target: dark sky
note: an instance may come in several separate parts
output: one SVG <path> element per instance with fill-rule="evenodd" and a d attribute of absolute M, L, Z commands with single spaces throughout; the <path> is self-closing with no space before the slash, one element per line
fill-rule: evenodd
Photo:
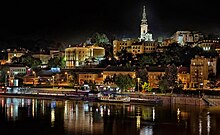
<path fill-rule="evenodd" d="M 109 36 L 120 37 L 139 37 L 140 22 L 143 5 L 146 5 L 148 23 L 154 39 L 160 36 L 168 37 L 178 30 L 198 30 L 202 32 L 220 34 L 220 15 L 219 6 L 216 0 L 201 1 L 195 0 L 78 0 L 21 0 L 6 0 L 0 2 L 0 34 L 1 38 L 20 37 L 34 37 L 39 36 L 41 37 L 72 42 L 81 42 L 91 35 L 95 32 L 105 33 Z"/>

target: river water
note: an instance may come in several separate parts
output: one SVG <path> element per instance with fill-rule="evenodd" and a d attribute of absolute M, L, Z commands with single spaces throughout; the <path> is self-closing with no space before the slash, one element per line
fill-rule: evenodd
<path fill-rule="evenodd" d="M 12 134 L 29 135 L 220 135 L 220 107 L 209 107 L 173 105 L 158 105 L 136 104 L 124 104 L 108 103 L 92 102 L 76 101 L 64 100 L 46 99 L 12 98 L 0 97 L 0 128 L 1 134 L 12 135 Z"/>

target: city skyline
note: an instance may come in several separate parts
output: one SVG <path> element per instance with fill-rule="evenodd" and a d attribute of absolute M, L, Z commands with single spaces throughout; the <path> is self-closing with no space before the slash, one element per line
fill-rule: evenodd
<path fill-rule="evenodd" d="M 146 6 L 147 17 L 149 28 L 155 40 L 158 36 L 169 37 L 175 32 L 179 30 L 194 30 L 206 33 L 212 33 L 219 34 L 220 26 L 218 26 L 220 16 L 217 11 L 217 5 L 215 2 L 209 1 L 199 3 L 195 1 L 183 0 L 177 2 L 172 0 L 168 1 L 156 0 L 152 1 L 140 0 L 132 0 L 128 1 L 122 0 L 118 1 L 114 0 L 110 1 L 101 1 L 97 0 L 95 1 L 79 1 L 75 2 L 63 1 L 13 1 L 2 3 L 1 13 L 0 13 L 2 20 L 0 24 L 1 31 L 0 34 L 2 38 L 19 37 L 33 37 L 37 36 L 52 39 L 79 43 L 84 41 L 95 32 L 104 33 L 108 36 L 121 38 L 124 37 L 132 37 L 136 38 L 140 36 L 140 25 L 142 16 L 143 6 Z"/>

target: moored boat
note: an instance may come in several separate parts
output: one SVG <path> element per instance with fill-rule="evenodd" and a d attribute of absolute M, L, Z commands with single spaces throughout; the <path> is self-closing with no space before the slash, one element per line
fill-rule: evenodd
<path fill-rule="evenodd" d="M 118 95 L 112 94 L 110 95 L 103 95 L 99 97 L 99 101 L 110 102 L 114 102 L 129 103 L 130 101 L 130 97 L 125 95 Z"/>

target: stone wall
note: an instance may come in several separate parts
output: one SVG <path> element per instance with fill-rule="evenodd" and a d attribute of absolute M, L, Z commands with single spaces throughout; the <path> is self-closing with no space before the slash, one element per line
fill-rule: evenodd
<path fill-rule="evenodd" d="M 158 95 L 157 96 L 155 95 L 142 95 L 141 99 L 142 98 L 151 99 L 161 99 L 163 102 L 163 104 L 171 104 L 169 103 L 175 104 L 190 105 L 203 106 L 207 105 L 205 101 L 203 100 L 201 99 L 203 98 L 194 97 L 180 96 L 164 95 L 160 95 L 162 96 Z M 219 99 L 219 103 L 220 105 L 220 101 Z"/>

